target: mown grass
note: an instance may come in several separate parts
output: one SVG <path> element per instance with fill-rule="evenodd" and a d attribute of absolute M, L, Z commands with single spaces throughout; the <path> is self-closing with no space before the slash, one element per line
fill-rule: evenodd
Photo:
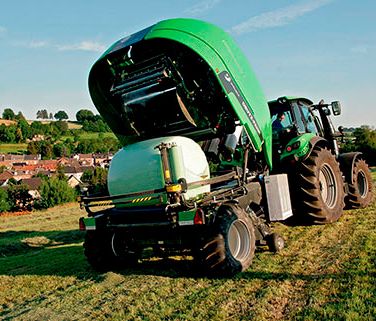
<path fill-rule="evenodd" d="M 278 256 L 259 248 L 249 270 L 233 278 L 221 279 L 198 277 L 191 269 L 191 261 L 172 257 L 163 260 L 154 258 L 144 260 L 137 268 L 105 273 L 97 273 L 86 263 L 82 248 L 83 234 L 77 230 L 77 219 L 85 214 L 73 204 L 23 216 L 0 217 L 0 319 L 9 320 L 230 320 L 374 320 L 376 313 L 376 206 L 375 201 L 372 206 L 364 210 L 347 211 L 339 221 L 331 225 L 307 227 L 289 227 L 277 223 L 275 230 L 284 235 L 287 246 Z"/>
<path fill-rule="evenodd" d="M 79 139 L 81 140 L 88 139 L 98 139 L 100 134 L 101 133 L 95 132 L 84 132 L 79 135 Z M 116 138 L 115 134 L 111 132 L 106 132 L 101 134 L 103 134 L 103 137 L 109 137 Z M 75 138 L 72 136 L 63 136 L 59 139 L 62 141 L 64 141 L 69 138 L 73 140 Z"/>
<path fill-rule="evenodd" d="M 100 133 L 90 132 L 85 132 L 80 135 L 80 139 L 92 139 L 99 138 Z M 104 134 L 103 132 L 103 137 L 111 137 L 116 138 L 115 134 L 111 132 L 105 132 Z"/>
<path fill-rule="evenodd" d="M 25 143 L 16 143 L 14 144 L 0 144 L 0 153 L 7 154 L 21 154 L 26 152 L 27 150 L 27 144 Z M 100 134 L 95 132 L 83 132 L 79 137 L 80 140 L 87 139 L 98 139 Z M 103 133 L 103 137 L 109 137 L 116 138 L 116 136 L 111 132 L 105 132 L 107 133 Z M 64 141 L 68 138 L 72 139 L 73 141 L 74 137 L 72 136 L 62 136 L 59 140 Z"/>
<path fill-rule="evenodd" d="M 25 152 L 27 149 L 27 144 L 21 143 L 19 144 L 0 144 L 0 153 L 6 153 L 4 154 L 12 153 L 14 154 L 21 153 Z"/>

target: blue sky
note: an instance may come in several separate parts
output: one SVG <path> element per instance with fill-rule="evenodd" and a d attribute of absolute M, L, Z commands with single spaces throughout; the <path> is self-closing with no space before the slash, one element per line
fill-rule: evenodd
<path fill-rule="evenodd" d="M 335 124 L 349 126 L 376 125 L 376 1 L 368 0 L 277 0 L 239 1 L 219 0 L 149 1 L 143 0 L 131 1 L 125 0 L 99 1 L 69 0 L 61 1 L 39 0 L 1 0 L 0 21 L 0 112 L 9 107 L 17 112 L 22 111 L 28 118 L 35 119 L 37 110 L 42 108 L 52 112 L 65 109 L 73 120 L 77 110 L 84 108 L 95 110 L 88 93 L 87 78 L 91 66 L 104 50 L 117 40 L 163 19 L 179 17 L 188 17 L 200 19 L 213 23 L 231 33 L 245 53 L 257 75 L 268 100 L 284 95 L 305 96 L 317 102 L 322 98 L 326 101 L 340 100 L 343 108 L 343 114 L 335 119 Z"/>

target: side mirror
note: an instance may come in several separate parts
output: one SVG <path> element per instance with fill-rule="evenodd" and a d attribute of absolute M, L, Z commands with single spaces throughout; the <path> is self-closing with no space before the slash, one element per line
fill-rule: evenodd
<path fill-rule="evenodd" d="M 333 115 L 336 116 L 337 116 L 341 114 L 341 105 L 339 101 L 335 101 L 331 103 L 332 108 L 333 112 Z"/>

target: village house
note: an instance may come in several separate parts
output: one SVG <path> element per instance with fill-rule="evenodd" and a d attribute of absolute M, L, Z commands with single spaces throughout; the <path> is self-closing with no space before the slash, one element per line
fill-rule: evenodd
<path fill-rule="evenodd" d="M 38 177 L 33 178 L 23 179 L 19 182 L 27 186 L 29 195 L 35 200 L 36 199 L 40 198 L 41 196 L 39 192 L 39 189 L 42 183 L 42 179 Z"/>
<path fill-rule="evenodd" d="M 6 186 L 8 183 L 9 179 L 14 178 L 14 176 L 12 172 L 8 170 L 0 174 L 0 186 Z"/>
<path fill-rule="evenodd" d="M 80 165 L 89 166 L 93 166 L 94 164 L 94 159 L 93 154 L 77 154 L 73 156 L 73 159 L 76 159 L 79 163 Z"/>

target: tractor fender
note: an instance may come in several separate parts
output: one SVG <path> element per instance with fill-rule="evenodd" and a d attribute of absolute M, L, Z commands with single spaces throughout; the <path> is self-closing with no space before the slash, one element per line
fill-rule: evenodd
<path fill-rule="evenodd" d="M 349 183 L 353 183 L 353 169 L 355 162 L 355 160 L 363 153 L 359 152 L 349 152 L 347 153 L 343 153 L 338 155 L 338 161 L 340 165 L 341 170 L 345 176 L 345 181 Z"/>
<path fill-rule="evenodd" d="M 310 155 L 316 145 L 318 145 L 324 147 L 328 146 L 329 145 L 327 140 L 319 136 L 313 136 L 310 140 L 309 146 L 310 148 L 309 152 L 306 154 L 302 160 L 303 161 L 307 159 Z"/>

